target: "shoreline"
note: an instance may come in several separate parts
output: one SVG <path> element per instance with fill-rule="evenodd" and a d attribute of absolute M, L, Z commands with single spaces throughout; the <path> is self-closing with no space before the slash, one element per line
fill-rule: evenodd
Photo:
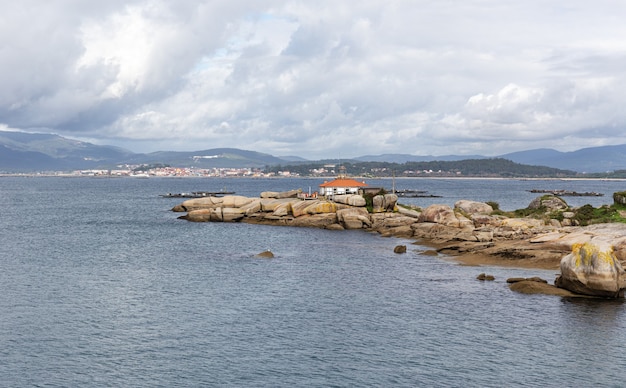
<path fill-rule="evenodd" d="M 359 195 L 339 195 L 332 201 L 321 199 L 314 201 L 303 201 L 296 196 L 302 190 L 293 190 L 285 192 L 262 192 L 260 197 L 228 196 L 189 199 L 175 206 L 171 211 L 187 213 L 179 218 L 194 222 L 240 222 L 297 227 L 313 227 L 336 230 L 352 229 L 376 232 L 382 236 L 404 238 L 465 265 L 479 266 L 483 265 L 548 270 L 560 270 L 561 259 L 571 253 L 576 244 L 587 243 L 611 247 L 618 261 L 626 262 L 626 224 L 620 223 L 595 224 L 587 226 L 577 226 L 565 225 L 565 221 L 571 221 L 573 212 L 561 221 L 555 220 L 548 224 L 544 219 L 528 218 L 510 218 L 498 215 L 491 215 L 492 209 L 487 203 L 464 200 L 456 201 L 454 209 L 447 205 L 432 205 L 419 211 L 396 206 L 398 198 L 395 194 L 377 195 L 372 210 L 365 209 L 365 200 Z"/>
<path fill-rule="evenodd" d="M 141 179 L 167 179 L 171 178 L 178 179 L 277 179 L 283 180 L 294 179 L 314 180 L 317 179 L 333 179 L 337 177 L 332 175 L 326 176 L 171 176 L 167 175 L 159 176 L 140 176 L 108 175 L 84 175 L 62 172 L 58 172 L 40 173 L 35 172 L 31 173 L 0 173 L 0 178 L 17 177 L 31 178 L 46 177 L 73 178 L 122 178 Z M 373 180 L 447 180 L 474 180 L 527 181 L 597 181 L 626 182 L 626 178 L 595 178 L 573 177 L 564 178 L 556 177 L 532 178 L 498 177 L 463 176 L 418 176 L 384 177 L 360 176 L 356 175 L 355 178 Z"/>
<path fill-rule="evenodd" d="M 513 283 L 510 288 L 523 293 L 572 294 L 614 298 L 623 297 L 626 289 L 626 272 L 622 269 L 626 260 L 626 223 L 608 223 L 583 226 L 572 226 L 574 213 L 564 215 L 562 222 L 555 219 L 548 223 L 542 218 L 510 218 L 493 213 L 492 207 L 486 203 L 464 200 L 457 201 L 453 209 L 446 205 L 431 205 L 424 209 L 408 209 L 398 206 L 396 194 L 380 194 L 373 197 L 368 208 L 365 198 L 358 194 L 333 195 L 333 199 L 302 200 L 299 189 L 285 192 L 262 192 L 259 198 L 239 196 L 211 197 L 189 199 L 174 207 L 171 211 L 188 213 L 177 218 L 193 222 L 238 222 L 295 227 L 313 227 L 331 230 L 364 230 L 378 233 L 381 237 L 395 237 L 411 241 L 416 245 L 429 248 L 417 254 L 431 256 L 442 255 L 460 265 L 480 267 L 487 266 L 561 272 L 555 274 L 554 285 L 539 277 L 507 279 L 507 283 Z M 538 205 L 557 207 L 552 198 L 541 198 L 528 209 L 536 209 Z M 401 254 L 407 252 L 407 246 L 402 244 L 395 247 L 393 252 Z M 493 276 L 483 274 L 478 276 L 477 280 L 493 280 Z"/>
<path fill-rule="evenodd" d="M 492 266 L 506 268 L 549 270 L 560 271 L 560 263 L 562 258 L 571 252 L 569 249 L 540 243 L 533 243 L 527 240 L 509 240 L 493 241 L 488 244 L 469 242 L 455 242 L 451 241 L 439 242 L 425 238 L 409 238 L 414 244 L 424 246 L 436 251 L 438 255 L 445 255 L 451 260 L 461 265 L 477 267 L 486 266 Z M 510 257 L 504 257 L 503 252 L 507 252 Z"/>

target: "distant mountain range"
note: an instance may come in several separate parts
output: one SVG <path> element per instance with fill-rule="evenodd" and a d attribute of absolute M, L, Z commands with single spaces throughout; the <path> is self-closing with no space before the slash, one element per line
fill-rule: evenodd
<path fill-rule="evenodd" d="M 562 152 L 552 149 L 543 148 L 499 155 L 495 157 L 510 160 L 517 163 L 529 165 L 544 166 L 583 173 L 600 173 L 621 170 L 626 170 L 626 144 L 585 148 L 576 151 L 568 152 Z M 488 157 L 477 155 L 418 156 L 403 154 L 387 154 L 375 156 L 363 156 L 356 159 L 360 161 L 381 161 L 399 163 L 429 161 L 454 161 L 472 159 L 483 159 Z"/>
<path fill-rule="evenodd" d="M 165 164 L 178 167 L 219 168 L 262 168 L 266 166 L 284 165 L 311 162 L 297 156 L 278 157 L 263 153 L 232 148 L 221 148 L 189 152 L 164 151 L 144 154 L 131 152 L 122 148 L 110 146 L 101 146 L 66 138 L 53 134 L 47 134 L 0 131 L 0 172 L 64 171 L 101 168 L 113 169 L 120 165 Z M 626 144 L 620 145 L 585 148 L 570 152 L 562 152 L 551 149 L 538 149 L 505 154 L 497 156 L 520 164 L 544 166 L 583 173 L 598 173 L 621 170 L 626 170 Z M 400 163 L 430 161 L 453 161 L 491 158 L 479 155 L 420 156 L 405 154 L 385 154 L 381 155 L 367 155 L 352 159 L 352 161 L 385 162 Z"/>

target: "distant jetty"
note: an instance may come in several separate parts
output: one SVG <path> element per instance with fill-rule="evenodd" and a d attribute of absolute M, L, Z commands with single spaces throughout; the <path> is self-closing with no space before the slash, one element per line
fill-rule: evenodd
<path fill-rule="evenodd" d="M 441 198 L 441 196 L 439 195 L 428 194 L 428 192 L 426 191 L 421 190 L 405 189 L 399 189 L 401 190 L 396 190 L 392 192 L 398 196 L 398 197 L 413 198 Z"/>
<path fill-rule="evenodd" d="M 551 190 L 537 189 L 527 190 L 532 193 L 542 193 L 551 194 L 557 196 L 593 196 L 597 197 L 604 196 L 604 193 L 592 192 L 580 192 L 564 190 Z"/>
<path fill-rule="evenodd" d="M 168 198 L 194 198 L 213 197 L 217 197 L 225 195 L 230 195 L 235 194 L 235 192 L 229 191 L 210 192 L 206 191 L 196 191 L 198 192 L 182 193 L 169 193 L 161 195 L 161 197 Z"/>

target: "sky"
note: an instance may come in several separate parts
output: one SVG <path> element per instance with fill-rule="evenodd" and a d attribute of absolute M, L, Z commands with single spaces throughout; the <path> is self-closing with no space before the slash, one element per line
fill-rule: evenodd
<path fill-rule="evenodd" d="M 426 0 L 386 1 L 140 0 L 47 0 L 0 1 L 0 129 L 52 133 L 93 143 L 121 146 L 137 153 L 164 150 L 187 151 L 232 147 L 280 156 L 295 155 L 310 159 L 339 158 L 385 154 L 494 156 L 541 147 L 567 151 L 626 142 L 626 0 Z"/>

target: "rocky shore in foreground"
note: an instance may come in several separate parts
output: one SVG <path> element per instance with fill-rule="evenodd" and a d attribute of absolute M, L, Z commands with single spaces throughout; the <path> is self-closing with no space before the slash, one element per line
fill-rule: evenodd
<path fill-rule="evenodd" d="M 475 265 L 486 264 L 491 265 L 560 270 L 562 279 L 564 271 L 563 258 L 574 255 L 571 267 L 586 265 L 602 266 L 603 274 L 590 276 L 581 268 L 569 275 L 577 285 L 568 288 L 592 295 L 607 296 L 623 293 L 626 283 L 621 263 L 626 261 L 626 224 L 614 223 L 585 226 L 576 226 L 569 213 L 561 219 L 512 218 L 497 214 L 489 204 L 467 200 L 457 201 L 453 207 L 446 205 L 432 205 L 424 209 L 403 207 L 397 203 L 398 197 L 394 194 L 375 195 L 369 205 L 361 195 L 335 195 L 332 199 L 320 198 L 306 198 L 299 189 L 286 192 L 264 192 L 257 198 L 232 195 L 189 199 L 174 207 L 173 211 L 187 213 L 179 218 L 194 222 L 242 222 L 258 224 L 322 228 L 335 230 L 358 229 L 396 237 L 415 239 L 418 243 L 433 248 L 427 253 L 451 255 L 464 264 Z M 551 202 L 556 203 L 555 197 L 544 196 L 537 199 L 542 209 Z M 585 287 L 594 282 L 599 283 L 592 286 L 601 290 L 588 292 L 577 284 L 582 282 Z"/>

